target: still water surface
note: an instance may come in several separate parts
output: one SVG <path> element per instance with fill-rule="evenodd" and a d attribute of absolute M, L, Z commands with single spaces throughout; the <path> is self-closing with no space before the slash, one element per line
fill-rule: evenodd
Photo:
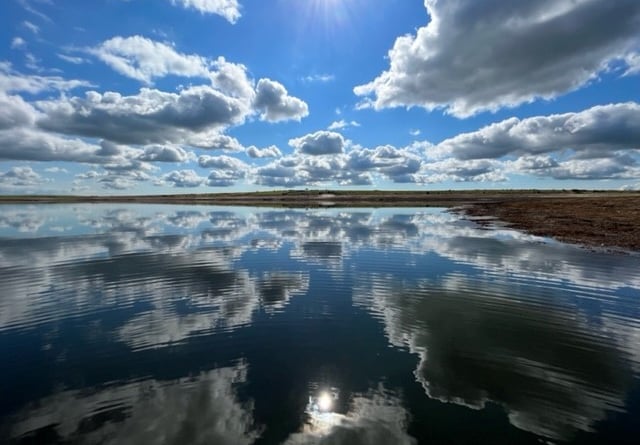
<path fill-rule="evenodd" d="M 640 257 L 591 252 L 504 229 L 486 230 L 441 209 L 339 209 L 299 210 L 139 205 L 1 206 L 0 211 L 0 443 L 144 444 L 343 444 L 635 442 L 640 435 Z"/>

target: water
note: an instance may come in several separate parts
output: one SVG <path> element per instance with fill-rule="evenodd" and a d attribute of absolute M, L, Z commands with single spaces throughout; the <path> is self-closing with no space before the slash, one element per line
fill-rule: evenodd
<path fill-rule="evenodd" d="M 504 229 L 486 230 L 441 209 L 338 209 L 300 210 L 134 205 L 1 206 L 0 213 L 0 443 L 146 444 L 267 444 L 562 443 L 634 442 L 639 437 L 640 391 L 640 257 L 592 252 Z"/>

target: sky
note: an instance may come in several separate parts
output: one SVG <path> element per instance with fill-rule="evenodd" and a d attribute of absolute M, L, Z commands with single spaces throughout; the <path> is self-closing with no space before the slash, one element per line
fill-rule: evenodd
<path fill-rule="evenodd" d="M 4 0 L 0 5 L 0 194 L 113 194 L 204 193 L 292 188 L 395 189 L 415 190 L 548 188 L 571 189 L 640 189 L 640 1 L 634 0 L 317 0 Z"/>

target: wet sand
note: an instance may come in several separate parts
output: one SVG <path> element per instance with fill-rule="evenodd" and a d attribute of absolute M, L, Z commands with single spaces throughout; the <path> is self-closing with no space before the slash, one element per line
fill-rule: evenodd
<path fill-rule="evenodd" d="M 258 206 L 310 208 L 317 207 L 420 207 L 424 206 L 449 207 L 469 218 L 485 224 L 500 221 L 508 226 L 537 235 L 592 247 L 640 251 L 640 192 L 507 190 L 499 191 L 480 190 L 474 191 L 421 191 L 417 192 L 399 191 L 364 191 L 296 190 L 270 192 L 127 196 L 0 196 L 0 203 L 72 203 L 76 202 L 185 204 Z"/>

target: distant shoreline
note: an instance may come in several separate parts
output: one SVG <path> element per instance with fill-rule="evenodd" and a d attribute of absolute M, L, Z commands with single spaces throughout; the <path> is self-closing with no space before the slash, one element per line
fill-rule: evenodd
<path fill-rule="evenodd" d="M 442 191 L 374 191 L 292 190 L 267 192 L 199 194 L 106 196 L 64 196 L 42 195 L 0 196 L 0 204 L 106 203 L 192 204 L 198 205 L 251 206 L 302 208 L 335 207 L 449 207 L 468 218 L 484 224 L 501 221 L 508 226 L 540 236 L 552 237 L 562 241 L 592 247 L 619 250 L 640 251 L 640 192 L 565 190 L 502 190 Z"/>
<path fill-rule="evenodd" d="M 123 203 L 127 202 L 179 204 L 198 203 L 212 205 L 268 205 L 276 204 L 294 207 L 324 206 L 333 204 L 337 206 L 383 206 L 434 205 L 466 203 L 470 204 L 486 201 L 522 199 L 557 198 L 575 198 L 616 196 L 640 196 L 640 192 L 620 191 L 575 190 L 490 190 L 448 191 L 384 191 L 380 190 L 366 191 L 332 190 L 285 190 L 283 191 L 224 193 L 139 195 L 0 195 L 0 204 L 15 203 L 63 203 L 67 202 L 106 203 Z"/>

